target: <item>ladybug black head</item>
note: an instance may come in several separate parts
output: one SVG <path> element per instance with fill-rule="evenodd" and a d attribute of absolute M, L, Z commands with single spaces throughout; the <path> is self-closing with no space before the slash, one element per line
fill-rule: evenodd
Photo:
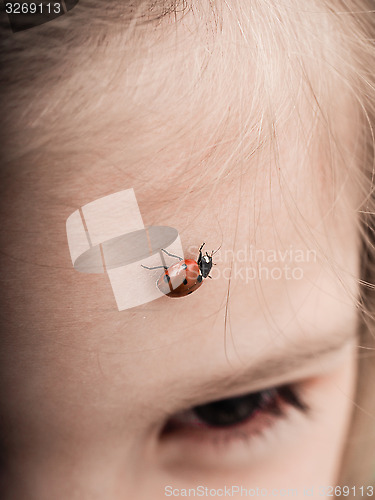
<path fill-rule="evenodd" d="M 206 252 L 206 254 L 202 254 L 202 249 L 205 243 L 203 243 L 200 248 L 199 251 L 199 255 L 197 261 L 197 263 L 200 269 L 200 272 L 203 278 L 207 278 L 211 270 L 213 264 L 212 260 L 212 256 L 214 252 L 210 255 Z"/>
<path fill-rule="evenodd" d="M 207 251 L 206 254 L 202 256 L 201 261 L 199 265 L 202 277 L 205 278 L 208 276 L 211 270 L 213 264 L 212 260 L 212 256 L 208 255 Z"/>

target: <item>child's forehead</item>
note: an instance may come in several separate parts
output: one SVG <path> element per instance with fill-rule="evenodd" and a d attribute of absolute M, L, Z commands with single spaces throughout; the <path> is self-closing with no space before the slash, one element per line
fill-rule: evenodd
<path fill-rule="evenodd" d="M 294 239 L 315 243 L 311 228 L 329 240 L 326 229 L 333 224 L 332 206 L 340 221 L 334 228 L 336 232 L 355 222 L 347 216 L 354 211 L 345 199 L 354 195 L 354 187 L 345 181 L 344 168 L 336 175 L 332 162 L 333 147 L 347 145 L 355 126 L 346 119 L 345 104 L 334 121 L 326 122 L 326 109 L 332 110 L 337 99 L 351 107 L 352 101 L 337 87 L 331 101 L 327 101 L 327 91 L 332 88 L 332 76 L 321 72 L 310 81 L 310 72 L 300 81 L 303 71 L 298 67 L 292 72 L 293 54 L 270 38 L 270 28 L 277 18 L 261 25 L 254 9 L 250 12 L 258 21 L 252 26 L 244 11 L 228 7 L 215 14 L 207 4 L 207 10 L 187 11 L 176 18 L 167 14 L 160 22 L 130 24 L 121 36 L 109 36 L 92 58 L 78 50 L 71 59 L 71 69 L 49 90 L 48 99 L 65 97 L 51 128 L 60 149 L 54 160 L 52 153 L 43 159 L 42 176 L 37 169 L 34 193 L 52 213 L 51 193 L 64 192 L 73 208 L 124 188 L 133 187 L 149 224 L 166 223 L 181 230 L 187 245 L 206 240 L 209 234 L 212 249 L 220 244 L 221 232 L 214 219 L 219 213 L 220 224 L 230 232 L 237 225 L 250 241 L 264 245 L 285 246 Z M 35 128 L 50 119 L 47 110 L 32 123 Z M 308 56 L 304 70 L 314 63 Z M 294 46 L 298 54 L 308 48 Z M 286 36 L 279 41 L 292 44 Z M 307 92 L 309 84 L 314 86 L 311 92 Z M 39 91 L 39 99 L 46 99 Z M 326 98 L 317 102 L 313 98 Z"/>

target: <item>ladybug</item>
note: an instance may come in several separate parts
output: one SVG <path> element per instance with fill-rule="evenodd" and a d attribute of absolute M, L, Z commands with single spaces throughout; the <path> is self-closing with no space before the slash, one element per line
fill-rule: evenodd
<path fill-rule="evenodd" d="M 201 286 L 205 278 L 213 279 L 209 274 L 213 265 L 212 258 L 217 251 L 212 251 L 210 256 L 207 252 L 203 255 L 202 250 L 205 244 L 200 245 L 198 257 L 196 261 L 192 259 L 183 259 L 180 257 L 172 254 L 163 249 L 160 250 L 169 256 L 179 260 L 180 261 L 170 267 L 164 266 L 149 267 L 141 265 L 147 269 L 151 269 L 164 268 L 165 272 L 161 275 L 156 284 L 160 291 L 168 297 L 176 298 L 186 296 L 192 293 Z"/>

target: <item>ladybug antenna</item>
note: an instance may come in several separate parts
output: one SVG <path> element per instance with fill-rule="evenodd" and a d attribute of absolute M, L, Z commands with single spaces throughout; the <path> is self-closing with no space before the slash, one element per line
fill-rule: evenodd
<path fill-rule="evenodd" d="M 211 252 L 211 257 L 219 251 L 221 247 L 221 244 L 216 250 Z"/>
<path fill-rule="evenodd" d="M 202 244 L 199 249 L 199 251 L 200 253 L 205 244 L 205 242 L 203 243 Z"/>

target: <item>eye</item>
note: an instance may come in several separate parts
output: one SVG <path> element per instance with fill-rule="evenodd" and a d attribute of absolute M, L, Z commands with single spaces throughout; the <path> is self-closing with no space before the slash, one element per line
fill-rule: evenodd
<path fill-rule="evenodd" d="M 201 421 L 210 426 L 217 427 L 223 427 L 237 425 L 250 417 L 255 411 L 262 406 L 263 393 L 256 393 L 243 396 L 226 399 L 198 406 L 193 409 L 194 413 Z"/>
<path fill-rule="evenodd" d="M 287 407 L 292 407 L 306 414 L 310 410 L 295 387 L 290 385 L 268 389 L 243 395 L 210 402 L 197 406 L 173 416 L 167 423 L 163 431 L 162 436 L 197 437 L 201 440 L 205 438 L 211 438 L 217 442 L 218 438 L 226 440 L 232 436 L 250 437 L 254 434 L 259 434 L 268 427 L 272 426 L 278 419 L 287 417 Z"/>

